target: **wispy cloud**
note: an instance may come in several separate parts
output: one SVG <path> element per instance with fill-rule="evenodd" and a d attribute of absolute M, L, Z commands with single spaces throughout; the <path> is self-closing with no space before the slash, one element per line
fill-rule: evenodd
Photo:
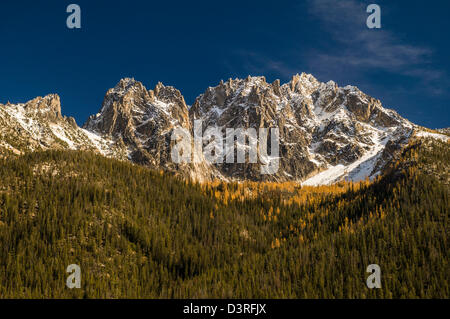
<path fill-rule="evenodd" d="M 368 68 L 379 68 L 402 73 L 409 70 L 412 66 L 429 63 L 432 52 L 429 48 L 410 45 L 401 41 L 393 34 L 384 28 L 376 30 L 366 28 L 366 22 L 367 16 L 365 4 L 355 0 L 342 0 L 338 1 L 330 0 L 308 0 L 309 13 L 321 22 L 324 30 L 332 35 L 334 41 L 338 44 L 339 50 L 328 53 L 322 53 L 318 55 L 319 63 L 323 61 L 328 62 L 334 61 L 349 66 Z"/>
<path fill-rule="evenodd" d="M 325 35 L 326 40 L 332 40 L 324 46 L 320 44 L 313 48 L 296 50 L 293 47 L 292 52 L 284 52 L 290 57 L 285 60 L 267 56 L 263 53 L 259 52 L 238 51 L 237 54 L 243 59 L 245 68 L 254 73 L 275 73 L 282 77 L 286 77 L 303 70 L 299 70 L 296 61 L 300 61 L 309 70 L 325 79 L 335 79 L 337 74 L 347 74 L 349 78 L 364 78 L 367 71 L 381 71 L 414 79 L 421 89 L 425 89 L 431 94 L 442 94 L 450 84 L 446 73 L 438 69 L 432 64 L 433 50 L 428 47 L 413 45 L 406 42 L 384 26 L 380 29 L 367 29 L 366 22 L 368 15 L 366 9 L 369 2 L 357 0 L 306 0 L 307 14 L 316 21 L 318 26 Z M 382 6 L 382 26 L 384 15 Z"/>
<path fill-rule="evenodd" d="M 445 73 L 435 68 L 432 64 L 433 50 L 427 47 L 411 45 L 406 43 L 386 28 L 376 29 L 367 29 L 366 24 L 367 15 L 366 10 L 367 3 L 355 0 L 342 0 L 338 1 L 328 0 L 307 0 L 309 14 L 316 18 L 323 27 L 324 31 L 329 33 L 332 37 L 339 50 L 331 52 L 315 52 L 308 57 L 309 62 L 312 67 L 322 73 L 343 72 L 361 73 L 368 70 L 379 70 L 413 78 L 420 84 L 421 88 L 427 90 L 429 94 L 438 95 L 443 93 L 450 84 Z M 383 10 L 382 12 L 382 26 L 383 24 Z"/>

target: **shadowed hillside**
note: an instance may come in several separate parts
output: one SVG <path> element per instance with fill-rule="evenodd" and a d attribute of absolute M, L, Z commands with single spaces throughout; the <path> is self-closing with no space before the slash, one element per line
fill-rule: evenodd
<path fill-rule="evenodd" d="M 449 196 L 448 176 L 437 178 L 433 172 L 448 172 L 449 156 L 448 144 L 437 141 L 426 140 L 409 146 L 400 160 L 392 164 L 391 173 L 373 182 L 350 183 L 342 182 L 338 185 L 302 188 L 291 184 L 235 184 L 213 183 L 201 185 L 183 181 L 166 174 L 89 153 L 73 151 L 52 151 L 32 153 L 0 162 L 0 298 L 7 298 L 74 298 L 205 298 L 228 297 L 255 298 L 449 298 L 448 273 L 448 218 Z M 83 288 L 70 290 L 66 286 L 66 267 L 71 264 L 81 265 Z M 365 286 L 368 264 L 379 264 L 382 271 L 382 289 L 370 290 Z"/>

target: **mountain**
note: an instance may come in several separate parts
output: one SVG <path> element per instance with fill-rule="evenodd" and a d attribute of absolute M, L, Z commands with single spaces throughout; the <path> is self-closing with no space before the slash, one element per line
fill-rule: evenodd
<path fill-rule="evenodd" d="M 97 114 L 90 117 L 83 127 L 87 130 L 111 140 L 119 141 L 127 146 L 129 161 L 157 169 L 162 168 L 170 171 L 174 171 L 186 177 L 199 180 L 210 180 L 216 177 L 213 168 L 205 162 L 194 165 L 176 164 L 172 160 L 170 151 L 176 141 L 171 141 L 173 129 L 182 128 L 191 131 L 188 108 L 179 90 L 169 86 L 165 86 L 159 82 L 153 90 L 147 90 L 142 83 L 130 78 L 121 80 L 116 86 L 108 91 L 105 97 L 101 111 Z"/>
<path fill-rule="evenodd" d="M 302 181 L 306 179 L 305 184 L 323 184 L 346 178 L 353 180 L 363 179 L 367 176 L 374 177 L 379 174 L 389 159 L 394 144 L 400 148 L 406 144 L 414 129 L 414 125 L 393 111 L 384 109 L 379 101 L 364 94 L 355 87 L 349 86 L 340 89 L 335 82 L 321 83 L 312 76 L 304 73 L 293 77 L 291 81 L 281 86 L 278 80 L 270 84 L 262 77 L 249 77 L 244 80 L 230 80 L 226 83 L 222 82 L 216 87 L 210 88 L 196 100 L 190 111 L 191 120 L 200 119 L 207 125 L 217 125 L 222 128 L 229 127 L 278 127 L 280 132 L 280 167 L 277 174 L 265 177 L 279 181 L 295 180 Z M 225 176 L 238 179 L 244 177 L 257 181 L 260 176 L 255 168 L 243 171 L 239 164 L 225 164 L 218 168 Z"/>
<path fill-rule="evenodd" d="M 232 181 L 294 181 L 309 185 L 330 184 L 344 179 L 357 181 L 378 176 L 414 136 L 433 136 L 446 140 L 448 136 L 427 130 L 411 123 L 392 110 L 385 109 L 380 101 L 365 94 L 353 86 L 340 87 L 332 81 L 321 83 L 311 75 L 303 73 L 292 77 L 291 82 L 281 85 L 279 80 L 267 84 L 265 77 L 251 77 L 220 82 L 217 86 L 209 88 L 197 98 L 191 107 L 187 106 L 181 92 L 174 88 L 158 83 L 153 90 L 147 90 L 142 83 L 130 78 L 123 79 L 106 93 L 102 107 L 98 114 L 91 116 L 80 129 L 74 119 L 61 116 L 60 98 L 56 95 L 37 98 L 24 104 L 12 104 L 0 105 L 0 151 L 3 156 L 19 154 L 29 151 L 52 149 L 92 150 L 106 156 L 147 166 L 154 169 L 162 169 L 193 180 L 206 181 L 217 179 Z M 189 163 L 174 163 L 171 153 L 177 141 L 172 139 L 173 133 L 180 128 L 193 134 L 196 121 L 201 121 L 203 133 L 207 127 L 217 127 L 223 134 L 223 144 L 226 142 L 226 130 L 230 128 L 241 129 L 279 128 L 279 139 L 278 170 L 273 174 L 263 175 L 260 170 L 262 162 L 254 163 L 247 158 L 244 163 L 209 163 L 198 149 L 193 146 L 193 151 L 201 161 Z M 258 145 L 258 155 L 262 158 L 261 145 Z M 204 138 L 203 145 L 209 142 Z"/>
<path fill-rule="evenodd" d="M 354 87 L 339 88 L 334 82 L 321 83 L 309 74 L 294 76 L 288 84 L 268 83 L 262 76 L 231 80 L 207 89 L 189 108 L 178 90 L 159 84 L 151 91 L 133 79 L 124 79 L 107 92 L 100 113 L 90 117 L 83 128 L 61 114 L 60 98 L 55 94 L 37 98 L 25 103 L 0 105 L 0 263 L 5 271 L 0 271 L 0 298 L 210 298 L 245 298 L 256 299 L 279 298 L 448 298 L 448 218 L 450 174 L 448 130 L 434 131 L 413 124 Z M 176 164 L 171 161 L 172 134 L 178 130 L 195 131 L 200 120 L 204 128 L 217 125 L 221 131 L 236 127 L 249 128 L 278 127 L 280 140 L 279 169 L 274 175 L 261 176 L 259 163 L 230 164 L 210 164 L 194 149 L 201 162 Z M 367 265 L 378 264 L 382 270 L 382 289 L 366 289 Z M 68 277 L 67 267 L 74 264 L 81 267 L 81 289 L 68 289 L 65 284 Z M 371 175 L 373 181 L 346 181 L 341 179 L 359 180 Z M 246 180 L 242 184 L 227 181 Z"/>
<path fill-rule="evenodd" d="M 328 186 L 314 187 L 300 187 L 295 183 L 194 183 L 127 162 L 110 159 L 89 152 L 53 150 L 33 152 L 12 159 L 0 159 L 0 243 L 0 298 L 178 298 L 247 298 L 252 299 L 285 298 L 371 298 L 450 298 L 450 287 L 448 281 L 448 228 L 449 186 L 443 184 L 442 173 L 449 172 L 450 157 L 448 144 L 434 139 L 422 139 L 409 144 L 388 173 L 372 182 L 342 182 Z M 367 266 L 376 263 L 382 268 L 382 289 L 367 289 Z M 81 267 L 81 289 L 68 289 L 65 284 L 68 276 L 66 269 L 72 263 Z"/>
<path fill-rule="evenodd" d="M 187 107 L 183 97 L 179 91 L 172 87 L 166 87 L 159 82 L 154 90 L 148 91 L 141 83 L 131 79 L 122 79 L 115 88 L 109 90 L 104 99 L 102 110 L 96 115 L 90 117 L 84 126 L 86 130 L 98 133 L 116 140 L 122 140 L 128 147 L 130 151 L 129 157 L 132 161 L 154 166 L 164 165 L 170 161 L 169 155 L 163 151 L 169 147 L 171 138 L 170 133 L 172 129 L 180 126 L 189 128 L 190 126 Z"/>
<path fill-rule="evenodd" d="M 87 130 L 79 128 L 74 118 L 62 116 L 61 109 L 60 99 L 58 95 L 53 94 L 43 97 L 38 97 L 24 104 L 14 104 L 8 103 L 5 105 L 0 104 L 0 156 L 21 155 L 27 152 L 52 149 L 92 150 L 106 156 L 122 159 L 126 158 L 126 150 L 124 145 L 120 145 L 115 141 L 111 139 L 101 137 Z"/>

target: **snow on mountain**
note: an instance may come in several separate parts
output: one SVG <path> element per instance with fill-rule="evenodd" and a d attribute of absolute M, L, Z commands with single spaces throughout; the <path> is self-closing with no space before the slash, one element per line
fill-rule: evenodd
<path fill-rule="evenodd" d="M 175 88 L 158 83 L 153 90 L 147 90 L 142 83 L 130 78 L 121 80 L 116 86 L 108 91 L 105 97 L 101 111 L 96 116 L 91 116 L 84 126 L 85 129 L 105 138 L 119 141 L 128 148 L 128 157 L 132 162 L 158 169 L 162 168 L 200 181 L 212 179 L 221 176 L 207 163 L 191 164 L 187 165 L 174 163 L 171 157 L 171 150 L 174 144 L 172 140 L 172 133 L 175 129 L 182 128 L 191 131 L 188 108 L 181 93 Z"/>
<path fill-rule="evenodd" d="M 252 77 L 223 81 L 214 87 L 210 87 L 198 97 L 192 106 L 187 106 L 181 93 L 175 88 L 158 83 L 153 90 L 147 90 L 143 84 L 131 78 L 122 79 L 117 85 L 106 93 L 103 104 L 98 114 L 91 116 L 82 128 L 78 127 L 74 119 L 62 116 L 59 97 L 55 95 L 40 97 L 26 103 L 0 105 L 0 156 L 19 155 L 25 152 L 51 148 L 95 151 L 103 155 L 173 172 L 200 181 L 217 179 L 241 181 L 245 180 L 296 181 L 305 185 L 317 185 L 333 183 L 344 179 L 356 181 L 379 176 L 387 164 L 392 161 L 412 137 L 431 137 L 449 141 L 447 135 L 429 132 L 403 118 L 394 111 L 384 108 L 379 100 L 372 98 L 353 86 L 339 87 L 333 80 L 323 84 L 311 75 L 303 73 L 292 77 L 291 81 L 282 85 L 279 80 L 267 84 L 265 77 Z M 212 164 L 205 161 L 191 164 L 175 164 L 171 158 L 171 150 L 175 143 L 170 138 L 175 129 L 182 128 L 192 132 L 195 120 L 203 120 L 203 131 L 208 127 L 217 127 L 225 134 L 226 128 L 278 128 L 280 133 L 280 163 L 278 171 L 270 175 L 261 175 L 260 169 L 261 163 L 226 163 Z"/>
<path fill-rule="evenodd" d="M 223 164 L 215 166 L 224 176 L 233 179 L 272 180 L 278 181 L 293 180 L 307 184 L 320 184 L 334 182 L 344 178 L 358 180 L 379 175 L 384 166 L 389 155 L 386 150 L 386 145 L 391 145 L 390 150 L 395 151 L 392 145 L 405 145 L 415 126 L 400 116 L 394 111 L 383 108 L 380 101 L 366 95 L 354 86 L 348 86 L 341 88 L 334 82 L 321 83 L 311 75 L 304 74 L 293 76 L 291 81 L 283 85 L 278 81 L 267 83 L 264 77 L 252 77 L 221 82 L 218 86 L 210 88 L 198 98 L 190 110 L 191 121 L 201 119 L 205 126 L 217 126 L 224 130 L 229 127 L 234 128 L 241 127 L 245 128 L 278 127 L 280 131 L 280 153 L 281 162 L 279 172 L 270 176 L 260 176 L 257 164 L 248 164 L 243 172 L 240 164 Z"/>
<path fill-rule="evenodd" d="M 56 95 L 48 95 L 48 96 L 36 98 L 24 104 L 12 104 L 0 105 L 0 139 L 4 148 L 0 148 L 0 153 L 4 156 L 12 153 L 18 155 L 30 151 L 54 149 L 90 150 L 99 152 L 106 156 L 118 158 L 123 158 L 122 151 L 113 140 L 97 136 L 90 132 L 78 127 L 74 119 L 61 116 L 60 98 Z"/>
<path fill-rule="evenodd" d="M 434 139 L 440 140 L 445 142 L 449 141 L 449 137 L 446 135 L 435 133 L 433 133 L 425 131 L 421 130 L 423 131 L 418 131 L 416 134 L 417 137 L 433 138 Z"/>
<path fill-rule="evenodd" d="M 332 166 L 301 183 L 302 185 L 309 186 L 325 185 L 334 183 L 344 179 L 348 180 L 357 181 L 363 180 L 369 177 L 376 177 L 382 172 L 378 171 L 374 171 L 375 165 L 379 159 L 388 139 L 380 140 L 380 136 L 379 132 L 375 132 L 376 136 L 372 141 L 374 145 L 360 158 L 348 165 L 339 164 L 334 166 Z"/>

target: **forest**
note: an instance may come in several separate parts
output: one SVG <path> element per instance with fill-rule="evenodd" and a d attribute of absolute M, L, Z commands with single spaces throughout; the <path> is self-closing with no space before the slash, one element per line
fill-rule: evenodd
<path fill-rule="evenodd" d="M 88 152 L 66 151 L 29 152 L 21 157 L 0 159 L 0 298 L 449 298 L 449 252 L 448 248 L 449 218 L 449 144 L 437 141 L 424 140 L 412 142 L 382 177 L 357 183 L 343 182 L 331 186 L 303 187 L 295 183 L 225 183 L 220 181 L 202 184 L 184 180 L 170 174 L 107 158 Z M 368 289 L 366 285 L 366 267 L 371 264 L 380 264 L 382 289 Z M 73 264 L 80 265 L 82 282 L 80 290 L 66 287 L 67 266 Z"/>

